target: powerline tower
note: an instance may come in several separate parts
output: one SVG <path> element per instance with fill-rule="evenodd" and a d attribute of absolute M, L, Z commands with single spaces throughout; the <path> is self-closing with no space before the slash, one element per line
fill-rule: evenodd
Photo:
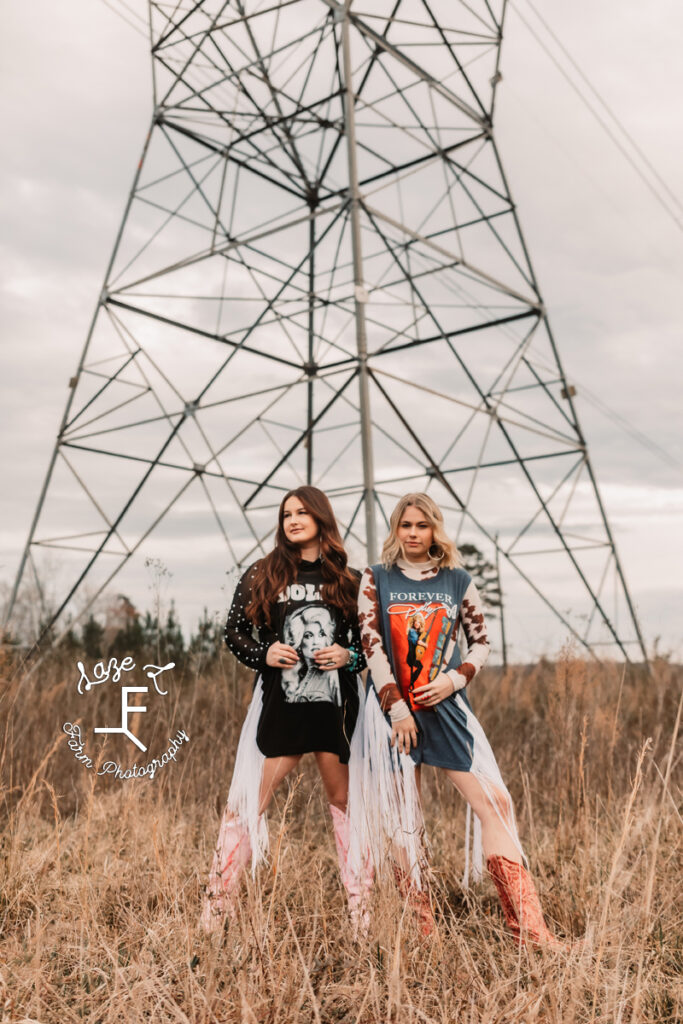
<path fill-rule="evenodd" d="M 39 576 L 38 549 L 57 548 L 73 576 L 45 621 L 56 624 L 86 587 L 89 602 L 105 589 L 165 519 L 180 511 L 189 537 L 198 504 L 209 510 L 225 545 L 226 562 L 244 566 L 270 546 L 275 509 L 286 490 L 309 481 L 330 494 L 351 546 L 372 560 L 395 498 L 407 490 L 427 490 L 444 506 L 458 535 L 503 558 L 509 588 L 518 580 L 584 647 L 645 656 L 643 641 L 565 377 L 492 131 L 506 0 L 379 0 L 361 9 L 333 0 L 183 0 L 175 5 L 150 2 L 154 111 L 101 292 L 70 393 L 10 603 L 30 570 Z"/>

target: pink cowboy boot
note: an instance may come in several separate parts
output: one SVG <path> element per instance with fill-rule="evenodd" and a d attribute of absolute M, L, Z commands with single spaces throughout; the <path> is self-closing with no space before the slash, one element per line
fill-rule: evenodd
<path fill-rule="evenodd" d="M 356 874 L 349 863 L 349 824 L 346 814 L 334 805 L 330 804 L 341 879 L 346 890 L 349 912 L 353 927 L 354 935 L 367 934 L 370 921 L 368 907 L 369 897 L 373 882 L 374 873 L 369 853 L 360 872 Z"/>
<path fill-rule="evenodd" d="M 205 933 L 210 934 L 222 930 L 226 914 L 234 916 L 236 911 L 235 896 L 240 884 L 242 872 L 251 860 L 251 846 L 248 833 L 237 818 L 231 815 L 226 807 L 221 823 L 200 918 L 200 926 Z"/>

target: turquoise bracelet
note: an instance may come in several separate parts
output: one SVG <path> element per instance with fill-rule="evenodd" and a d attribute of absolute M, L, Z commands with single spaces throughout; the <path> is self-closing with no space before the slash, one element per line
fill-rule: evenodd
<path fill-rule="evenodd" d="M 355 671 L 359 658 L 357 651 L 352 648 L 347 649 L 350 656 L 350 660 L 345 667 L 350 671 Z"/>

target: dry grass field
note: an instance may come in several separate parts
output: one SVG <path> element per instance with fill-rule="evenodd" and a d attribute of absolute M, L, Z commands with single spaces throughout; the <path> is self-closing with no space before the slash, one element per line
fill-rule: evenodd
<path fill-rule="evenodd" d="M 283 786 L 270 815 L 272 862 L 247 883 L 239 919 L 213 943 L 196 931 L 200 901 L 250 690 L 250 680 L 226 652 L 205 672 L 174 673 L 167 696 L 146 694 L 148 713 L 135 716 L 150 751 L 138 763 L 163 750 L 180 727 L 190 738 L 154 778 L 118 780 L 77 763 L 61 725 L 79 720 L 88 752 L 99 750 L 91 729 L 120 721 L 119 686 L 109 682 L 79 696 L 75 658 L 47 661 L 26 681 L 7 656 L 0 683 L 2 884 L 0 958 L 0 1017 L 3 1021 L 72 1022 L 192 1022 L 406 1024 L 521 1022 L 639 1024 L 683 1019 L 683 902 L 681 898 L 681 753 L 675 744 L 683 670 L 661 659 L 650 678 L 641 670 L 587 663 L 568 654 L 556 662 L 484 672 L 471 686 L 471 701 L 491 741 L 516 804 L 521 832 L 549 921 L 560 935 L 586 935 L 585 946 L 568 954 L 516 949 L 504 933 L 499 905 L 490 881 L 463 892 L 464 808 L 458 796 L 431 769 L 425 770 L 425 815 L 432 843 L 438 930 L 433 939 L 420 940 L 392 885 L 377 886 L 369 938 L 354 943 L 349 933 L 324 795 L 310 760 L 290 786 Z M 109 736 L 103 758 L 130 758 L 131 742 Z"/>

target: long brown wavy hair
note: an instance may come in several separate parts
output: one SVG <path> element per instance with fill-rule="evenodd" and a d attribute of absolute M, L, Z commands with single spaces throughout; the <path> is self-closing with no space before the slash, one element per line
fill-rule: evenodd
<path fill-rule="evenodd" d="M 251 582 L 251 599 L 245 609 L 247 617 L 257 626 L 272 626 L 272 613 L 279 596 L 296 578 L 301 557 L 300 548 L 288 540 L 284 532 L 283 521 L 285 503 L 292 497 L 297 498 L 308 513 L 312 515 L 318 525 L 323 579 L 322 597 L 325 602 L 340 609 L 344 616 L 349 618 L 356 614 L 359 581 L 348 568 L 347 557 L 331 505 L 325 493 L 316 487 L 305 485 L 290 491 L 283 497 L 279 510 L 275 546 L 269 554 L 255 564 Z"/>

